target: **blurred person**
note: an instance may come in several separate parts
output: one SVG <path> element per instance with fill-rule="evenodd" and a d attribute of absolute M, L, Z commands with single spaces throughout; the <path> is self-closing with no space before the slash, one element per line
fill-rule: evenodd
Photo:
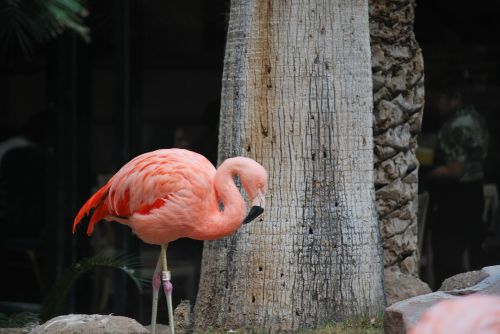
<path fill-rule="evenodd" d="M 438 133 L 437 146 L 435 157 L 437 166 L 429 172 L 427 181 L 430 186 L 431 200 L 434 206 L 431 218 L 432 241 L 435 284 L 440 285 L 443 280 L 458 273 L 465 271 L 464 260 L 464 253 L 468 248 L 471 267 L 476 268 L 480 267 L 482 254 L 481 243 L 486 234 L 486 227 L 482 220 L 482 215 L 484 206 L 483 187 L 484 174 L 483 169 L 487 151 L 488 141 L 488 130 L 485 120 L 475 109 L 473 105 L 464 103 L 464 87 L 461 79 L 451 78 L 440 86 L 436 101 L 436 108 L 443 123 Z"/>

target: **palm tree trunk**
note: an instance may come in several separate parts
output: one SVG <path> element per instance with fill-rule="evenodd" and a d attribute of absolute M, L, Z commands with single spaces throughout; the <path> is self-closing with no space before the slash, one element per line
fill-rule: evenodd
<path fill-rule="evenodd" d="M 316 327 L 326 322 L 358 315 L 377 314 L 383 310 L 384 300 L 382 281 L 383 264 L 379 230 L 374 198 L 372 116 L 372 85 L 368 17 L 368 4 L 366 0 L 304 1 L 256 1 L 232 0 L 224 67 L 219 150 L 219 161 L 230 156 L 244 155 L 261 162 L 269 172 L 269 194 L 263 219 L 243 227 L 233 237 L 205 243 L 199 292 L 195 307 L 195 330 L 205 329 L 209 326 L 229 328 L 254 327 L 273 332 Z"/>
<path fill-rule="evenodd" d="M 387 301 L 391 303 L 418 294 L 430 292 L 429 288 L 415 277 L 418 273 L 417 222 L 418 162 L 416 158 L 417 135 L 420 131 L 424 102 L 424 73 L 422 52 L 416 40 L 413 30 L 415 14 L 415 0 L 370 0 L 370 25 L 374 97 L 374 128 L 375 176 L 376 198 L 384 252 L 385 278 Z M 405 290 L 402 285 L 411 287 Z M 406 280 L 405 284 L 401 284 L 402 279 Z"/>

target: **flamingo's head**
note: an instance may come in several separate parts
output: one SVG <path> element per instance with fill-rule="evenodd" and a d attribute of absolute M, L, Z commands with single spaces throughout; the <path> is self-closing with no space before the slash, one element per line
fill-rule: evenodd
<path fill-rule="evenodd" d="M 267 189 L 267 173 L 263 166 L 251 159 L 245 158 L 241 158 L 244 165 L 239 174 L 242 185 L 246 192 L 251 202 L 251 208 L 247 216 L 243 222 L 245 224 L 250 222 L 263 213 L 265 206 L 265 197 Z"/>

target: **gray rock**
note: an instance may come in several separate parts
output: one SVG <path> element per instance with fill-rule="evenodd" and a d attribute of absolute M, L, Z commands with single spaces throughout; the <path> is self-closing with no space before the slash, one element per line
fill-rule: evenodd
<path fill-rule="evenodd" d="M 182 300 L 180 304 L 175 308 L 174 313 L 174 318 L 175 330 L 176 334 L 186 334 L 192 332 L 193 319 L 192 314 L 192 308 L 191 304 L 189 300 Z M 166 325 L 160 324 L 156 324 L 156 334 L 170 334 L 170 327 Z M 150 331 L 152 326 L 149 325 L 145 327 Z"/>
<path fill-rule="evenodd" d="M 456 296 L 450 295 L 444 292 L 436 292 L 415 297 L 398 302 L 386 308 L 384 318 L 384 334 L 403 334 L 407 332 L 407 330 L 416 324 L 420 318 L 421 314 L 430 307 L 443 300 L 457 298 Z"/>
<path fill-rule="evenodd" d="M 474 271 L 462 273 L 456 275 L 451 277 L 444 280 L 438 291 L 447 291 L 467 288 L 472 286 L 478 283 L 484 279 L 489 276 L 486 272 L 477 270 L 479 271 Z"/>
<path fill-rule="evenodd" d="M 489 294 L 500 295 L 500 265 L 483 268 L 481 271 L 488 275 L 488 276 L 474 285 L 466 288 L 447 291 L 447 293 L 458 295 L 465 295 L 479 292 Z"/>
<path fill-rule="evenodd" d="M 30 332 L 25 329 L 25 328 L 0 328 L 0 334 L 25 334 Z"/>
<path fill-rule="evenodd" d="M 387 305 L 391 305 L 397 302 L 420 295 L 431 293 L 431 290 L 428 285 L 416 277 L 400 272 L 398 268 L 391 267 L 384 270 L 385 293 Z"/>
<path fill-rule="evenodd" d="M 384 319 L 384 326 L 386 334 L 404 333 L 415 324 L 418 322 L 423 312 L 433 305 L 443 300 L 458 298 L 458 296 L 467 295 L 475 293 L 491 294 L 500 296 L 500 265 L 497 266 L 485 267 L 481 271 L 461 274 L 448 279 L 448 282 L 441 287 L 450 290 L 444 291 L 439 291 L 407 299 L 396 303 L 386 308 Z"/>
<path fill-rule="evenodd" d="M 40 334 L 44 333 L 49 334 L 61 333 L 70 334 L 124 334 L 134 333 L 141 334 L 147 334 L 149 331 L 133 319 L 120 316 L 92 314 L 94 315 L 78 314 L 70 314 L 53 318 L 41 325 L 34 328 L 31 332 L 31 334 Z"/>
<path fill-rule="evenodd" d="M 156 324 L 156 334 L 171 334 L 170 328 L 168 325 L 160 324 Z M 152 325 L 151 324 L 147 326 L 146 325 L 146 329 L 148 330 L 148 333 L 151 333 L 152 329 Z"/>

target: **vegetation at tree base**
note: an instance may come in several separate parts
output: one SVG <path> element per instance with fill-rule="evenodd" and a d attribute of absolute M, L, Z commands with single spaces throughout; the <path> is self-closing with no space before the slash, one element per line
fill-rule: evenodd
<path fill-rule="evenodd" d="M 313 330 L 299 331 L 293 333 L 297 334 L 384 334 L 383 321 L 383 315 L 375 317 L 368 317 L 355 318 L 341 322 L 332 322 Z M 250 328 L 245 329 L 229 329 L 231 330 L 223 329 L 210 329 L 203 333 L 206 334 L 224 334 L 228 333 L 249 334 L 265 334 L 269 331 Z"/>
<path fill-rule="evenodd" d="M 364 317 L 347 320 L 343 322 L 337 323 L 333 322 L 320 327 L 315 330 L 299 331 L 295 334 L 383 334 L 383 315 L 369 318 Z M 23 312 L 8 316 L 0 312 L 0 328 L 18 328 L 23 327 L 32 323 L 38 323 L 39 319 L 37 314 L 27 312 Z M 209 329 L 202 334 L 224 334 L 228 333 L 251 334 L 264 334 L 268 331 L 248 328 L 246 329 L 231 330 L 223 329 Z"/>

